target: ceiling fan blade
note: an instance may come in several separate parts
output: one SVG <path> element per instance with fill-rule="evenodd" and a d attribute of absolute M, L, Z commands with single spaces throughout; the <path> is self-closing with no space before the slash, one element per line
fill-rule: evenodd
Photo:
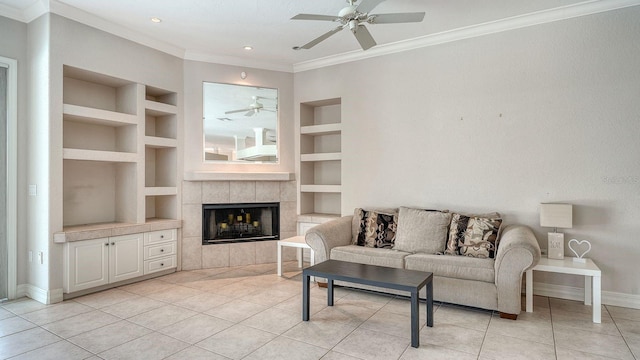
<path fill-rule="evenodd" d="M 310 20 L 331 21 L 338 21 L 341 19 L 335 16 L 324 15 L 308 14 L 299 14 L 291 18 L 291 20 Z"/>
<path fill-rule="evenodd" d="M 310 49 L 314 46 L 333 35 L 334 34 L 342 30 L 343 26 L 341 25 L 330 31 L 324 34 L 304 45 L 302 45 L 304 46 L 293 48 L 297 50 L 300 49 Z"/>
<path fill-rule="evenodd" d="M 361 13 L 368 13 L 385 0 L 363 0 L 361 4 L 357 6 L 357 11 Z"/>
<path fill-rule="evenodd" d="M 363 50 L 366 50 L 376 45 L 376 43 L 372 36 L 368 30 L 364 25 L 358 25 L 357 29 L 354 33 L 354 34 L 356 38 Z"/>
<path fill-rule="evenodd" d="M 252 110 L 249 111 L 244 114 L 245 116 L 249 117 L 255 115 L 256 111 L 252 109 Z"/>
<path fill-rule="evenodd" d="M 246 108 L 248 109 L 243 109 L 228 111 L 225 112 L 225 114 L 231 114 L 236 113 L 249 111 L 253 111 L 253 109 L 251 108 Z"/>
<path fill-rule="evenodd" d="M 372 24 L 379 24 L 400 23 L 404 23 L 419 22 L 423 21 L 426 12 L 415 12 L 413 13 L 405 13 L 383 14 L 379 14 L 371 15 L 367 21 Z"/>

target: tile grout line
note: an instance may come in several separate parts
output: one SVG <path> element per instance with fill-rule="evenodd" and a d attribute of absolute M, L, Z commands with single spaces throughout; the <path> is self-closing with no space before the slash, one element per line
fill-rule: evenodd
<path fill-rule="evenodd" d="M 635 354 L 631 348 L 627 340 L 627 339 L 622 332 L 619 327 L 615 320 L 611 314 L 611 313 L 607 307 L 607 305 L 605 305 L 605 307 L 606 309 L 613 321 L 613 323 L 616 328 L 620 334 L 625 344 L 629 350 L 629 351 L 634 358 L 634 359 L 638 359 L 637 358 Z"/>

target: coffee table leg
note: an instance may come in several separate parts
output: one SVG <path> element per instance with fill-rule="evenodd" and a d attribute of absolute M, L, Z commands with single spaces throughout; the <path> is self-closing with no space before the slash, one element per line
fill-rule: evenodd
<path fill-rule="evenodd" d="M 432 282 L 428 282 L 426 286 L 427 287 L 426 291 L 427 301 L 427 326 L 429 327 L 433 327 L 433 286 Z"/>
<path fill-rule="evenodd" d="M 328 300 L 328 306 L 333 306 L 334 304 L 334 294 L 333 279 L 329 279 L 328 277 L 327 281 L 328 297 L 327 302 Z"/>
<path fill-rule="evenodd" d="M 308 275 L 303 272 L 303 312 L 302 317 L 304 322 L 309 320 L 309 312 L 310 300 L 309 296 L 310 288 L 310 280 Z"/>
<path fill-rule="evenodd" d="M 418 306 L 419 302 L 418 291 L 417 289 L 411 292 L 411 346 L 415 348 L 419 348 L 419 310 Z"/>

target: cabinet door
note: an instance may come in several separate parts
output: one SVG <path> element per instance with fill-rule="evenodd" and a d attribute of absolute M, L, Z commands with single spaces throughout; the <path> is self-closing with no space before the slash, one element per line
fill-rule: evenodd
<path fill-rule="evenodd" d="M 114 237 L 109 237 L 109 252 L 109 282 L 115 282 L 141 276 L 143 275 L 143 234 L 133 234 Z"/>
<path fill-rule="evenodd" d="M 66 270 L 65 286 L 67 292 L 72 292 L 86 289 L 106 284 L 109 282 L 109 241 L 106 237 L 100 239 L 72 242 L 67 243 L 66 249 L 68 262 Z"/>

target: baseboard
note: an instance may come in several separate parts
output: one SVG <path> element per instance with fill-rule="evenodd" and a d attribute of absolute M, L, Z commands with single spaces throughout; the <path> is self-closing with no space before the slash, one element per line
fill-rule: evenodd
<path fill-rule="evenodd" d="M 561 285 L 549 284 L 548 283 L 534 282 L 533 291 L 535 295 L 546 296 L 571 300 L 584 301 L 584 288 L 580 288 Z M 640 295 L 629 294 L 606 291 L 602 291 L 602 304 L 629 308 L 640 309 Z"/>
<path fill-rule="evenodd" d="M 45 290 L 30 284 L 21 284 L 17 286 L 16 298 L 19 298 L 25 296 L 44 304 L 52 304 L 57 303 L 63 301 L 63 293 L 62 289 Z"/>

